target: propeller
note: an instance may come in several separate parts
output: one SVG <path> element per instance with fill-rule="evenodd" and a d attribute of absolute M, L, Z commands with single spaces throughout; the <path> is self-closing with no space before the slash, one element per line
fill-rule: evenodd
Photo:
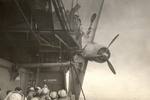
<path fill-rule="evenodd" d="M 109 67 L 113 74 L 116 74 L 116 72 L 113 66 L 109 60 L 107 60 L 108 67 Z"/>
<path fill-rule="evenodd" d="M 119 34 L 117 34 L 109 44 L 107 47 L 108 48 L 111 46 L 114 41 L 118 38 Z"/>
<path fill-rule="evenodd" d="M 93 59 L 96 61 L 101 63 L 106 62 L 107 62 L 108 66 L 114 75 L 115 73 L 116 75 L 116 72 L 113 66 L 109 60 L 110 56 L 110 52 L 109 49 L 110 47 L 118 37 L 119 35 L 118 33 L 111 41 L 107 47 L 104 47 L 100 49 L 99 50 L 97 54 L 99 54 Z M 95 20 L 97 15 L 95 14 L 97 13 L 93 13 L 90 20 L 90 25 L 88 29 L 87 35 L 90 34 L 92 27 L 92 25 Z M 83 48 L 81 51 L 82 53 L 84 51 L 88 44 L 88 42 Z"/>
<path fill-rule="evenodd" d="M 116 72 L 113 66 L 109 60 L 108 58 L 106 61 L 108 65 L 108 66 L 114 75 L 115 73 L 116 75 Z M 107 51 L 108 49 L 117 38 L 118 38 L 119 34 L 117 34 L 112 40 L 107 47 Z"/>
<path fill-rule="evenodd" d="M 98 57 L 99 60 L 97 61 L 101 62 L 105 62 L 106 61 L 108 65 L 108 66 L 114 75 L 115 73 L 116 75 L 116 72 L 113 66 L 109 60 L 111 54 L 109 50 L 109 47 L 113 44 L 111 43 L 115 43 L 113 42 L 118 38 L 119 34 L 117 34 L 112 40 L 107 47 L 105 47 L 101 48 L 98 52 L 98 55 L 99 59 Z"/>

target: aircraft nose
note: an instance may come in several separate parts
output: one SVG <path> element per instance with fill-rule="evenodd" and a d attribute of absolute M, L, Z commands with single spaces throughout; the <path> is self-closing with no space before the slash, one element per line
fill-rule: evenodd
<path fill-rule="evenodd" d="M 103 62 L 104 62 L 109 59 L 111 54 L 110 53 L 109 49 L 105 47 L 103 47 L 99 49 L 97 53 L 99 55 L 99 59 Z"/>

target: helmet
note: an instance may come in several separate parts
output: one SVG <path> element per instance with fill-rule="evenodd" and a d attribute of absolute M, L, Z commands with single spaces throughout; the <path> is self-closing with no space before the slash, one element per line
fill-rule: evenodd
<path fill-rule="evenodd" d="M 44 87 L 43 89 L 42 87 L 42 93 L 44 94 L 48 94 L 49 93 L 49 89 Z"/>
<path fill-rule="evenodd" d="M 29 90 L 30 91 L 35 91 L 34 87 L 30 87 Z"/>
<path fill-rule="evenodd" d="M 61 97 L 66 97 L 67 95 L 67 94 L 66 90 L 63 89 L 58 91 L 58 95 Z"/>
<path fill-rule="evenodd" d="M 58 97 L 57 92 L 56 91 L 52 91 L 50 94 L 50 97 L 53 98 L 53 99 Z"/>
<path fill-rule="evenodd" d="M 35 91 L 39 93 L 43 92 L 42 91 L 41 86 L 40 88 L 39 86 L 35 88 Z"/>

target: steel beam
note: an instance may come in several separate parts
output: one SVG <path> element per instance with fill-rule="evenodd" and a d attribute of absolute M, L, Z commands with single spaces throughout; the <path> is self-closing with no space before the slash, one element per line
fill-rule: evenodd
<path fill-rule="evenodd" d="M 66 62 L 58 63 L 60 62 L 56 63 L 36 63 L 22 64 L 16 64 L 19 66 L 25 68 L 38 68 L 36 67 L 42 68 L 55 67 L 61 67 L 70 66 L 70 61 Z"/>
<path fill-rule="evenodd" d="M 60 41 L 69 49 L 70 49 L 69 45 L 56 34 L 55 33 L 55 37 Z"/>

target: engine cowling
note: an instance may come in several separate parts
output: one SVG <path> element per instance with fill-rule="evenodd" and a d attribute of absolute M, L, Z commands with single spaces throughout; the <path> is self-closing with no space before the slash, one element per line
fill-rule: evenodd
<path fill-rule="evenodd" d="M 102 63 L 108 60 L 109 59 L 111 54 L 110 53 L 110 52 L 107 47 L 105 47 L 96 43 L 88 43 L 85 47 L 83 53 L 82 52 L 83 57 L 87 58 L 88 60 L 95 61 L 101 63 Z"/>

